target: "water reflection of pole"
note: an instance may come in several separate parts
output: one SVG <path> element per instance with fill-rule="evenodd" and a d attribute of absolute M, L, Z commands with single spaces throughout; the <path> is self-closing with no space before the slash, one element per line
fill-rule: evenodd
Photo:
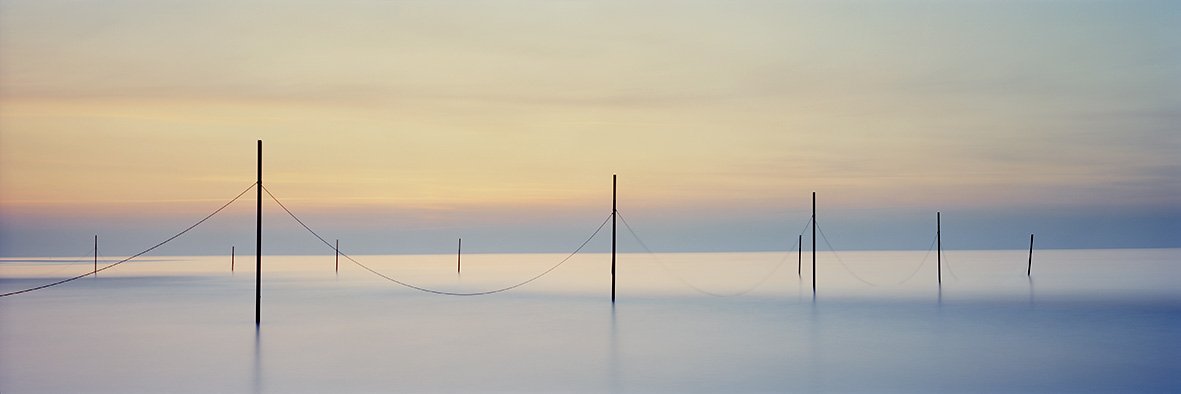
<path fill-rule="evenodd" d="M 824 384 L 824 375 L 825 369 L 823 355 L 823 350 L 821 347 L 823 331 L 820 325 L 817 302 L 816 297 L 812 297 L 809 320 L 809 339 L 807 348 L 810 365 L 810 370 L 807 374 L 809 386 L 805 391 L 810 392 L 821 392 Z"/>
<path fill-rule="evenodd" d="M 620 382 L 620 362 L 618 354 L 619 347 L 618 340 L 618 334 L 616 310 L 613 304 L 611 310 L 610 330 L 609 369 L 609 376 L 611 388 L 611 392 L 621 392 L 622 388 Z"/>
<path fill-rule="evenodd" d="M 1031 276 L 1027 276 L 1028 285 L 1029 291 L 1029 305 L 1032 307 L 1035 303 L 1035 298 L 1034 283 Z"/>
<path fill-rule="evenodd" d="M 253 379 L 252 380 L 254 393 L 262 393 L 262 376 L 261 359 L 260 336 L 260 327 L 256 327 L 256 333 L 254 339 Z"/>

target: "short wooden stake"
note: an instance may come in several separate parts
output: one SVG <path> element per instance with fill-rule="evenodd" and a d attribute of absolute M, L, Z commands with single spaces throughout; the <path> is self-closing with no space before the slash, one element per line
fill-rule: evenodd
<path fill-rule="evenodd" d="M 1030 236 L 1029 253 L 1027 271 L 1027 276 L 1030 276 L 1031 272 L 1032 262 L 1032 255 L 1034 244 L 1034 234 L 1031 233 Z"/>

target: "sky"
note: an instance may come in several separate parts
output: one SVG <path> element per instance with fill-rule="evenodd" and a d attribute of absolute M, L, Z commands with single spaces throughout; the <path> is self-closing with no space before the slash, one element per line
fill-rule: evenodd
<path fill-rule="evenodd" d="M 153 245 L 200 219 L 255 182 L 256 140 L 264 140 L 265 186 L 314 229 L 353 253 L 452 253 L 458 237 L 471 252 L 563 252 L 578 246 L 611 212 L 612 174 L 619 174 L 619 211 L 649 248 L 659 251 L 766 251 L 792 249 L 811 212 L 811 192 L 817 192 L 818 224 L 836 249 L 927 249 L 934 235 L 936 212 L 941 212 L 945 248 L 1023 249 L 1031 232 L 1045 248 L 1181 247 L 1181 3 L 1126 1 L 359 1 L 7 1 L 0 2 L 0 256 L 85 256 L 98 234 L 104 255 L 128 255 Z M 254 192 L 158 252 L 164 254 L 254 253 Z M 270 201 L 264 207 L 265 253 L 331 253 Z M 621 224 L 620 249 L 642 250 Z M 610 241 L 601 235 L 588 247 L 602 252 Z"/>

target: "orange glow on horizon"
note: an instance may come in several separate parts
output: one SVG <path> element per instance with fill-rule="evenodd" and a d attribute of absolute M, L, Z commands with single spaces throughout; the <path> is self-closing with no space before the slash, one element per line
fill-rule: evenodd
<path fill-rule="evenodd" d="M 870 208 L 1142 205 L 1176 207 L 1178 141 L 1167 109 L 1175 107 L 1175 61 L 1157 56 L 1174 48 L 1175 26 L 1158 23 L 1150 6 L 1111 16 L 1107 4 L 1089 4 L 1064 17 L 1054 3 L 1016 12 L 1013 5 L 907 4 L 775 3 L 738 5 L 729 3 L 590 5 L 580 11 L 553 3 L 524 11 L 511 4 L 390 3 L 372 5 L 388 14 L 351 4 L 322 7 L 298 4 L 276 14 L 197 3 L 189 13 L 162 12 L 153 4 L 99 4 L 3 3 L 0 45 L 0 212 L 127 212 L 148 215 L 202 211 L 204 202 L 220 201 L 254 181 L 254 140 L 266 140 L 266 184 L 281 197 L 317 212 L 359 209 L 394 211 L 512 211 L 522 207 L 578 210 L 601 206 L 610 194 L 610 174 L 619 174 L 623 206 L 680 213 L 807 206 L 808 192 L 819 191 L 825 207 Z M 301 22 L 311 15 L 323 25 L 315 35 Z M 95 15 L 123 21 L 113 25 L 98 23 Z"/>

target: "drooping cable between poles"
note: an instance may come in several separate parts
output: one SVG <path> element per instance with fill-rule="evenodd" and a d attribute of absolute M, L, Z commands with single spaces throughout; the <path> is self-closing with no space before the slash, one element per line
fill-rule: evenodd
<path fill-rule="evenodd" d="M 625 227 L 636 241 L 653 259 L 660 263 L 663 269 L 680 282 L 686 286 L 700 293 L 717 297 L 731 297 L 745 295 L 758 288 L 768 281 L 772 275 L 778 271 L 791 255 L 792 249 L 796 249 L 801 238 L 797 237 L 796 241 L 775 266 L 751 286 L 743 290 L 732 293 L 722 294 L 703 289 L 693 284 L 668 267 L 646 244 L 637 234 L 624 217 L 620 214 L 620 220 L 624 223 Z M 811 224 L 811 218 L 798 233 L 802 235 L 810 222 Z"/>
<path fill-rule="evenodd" d="M 958 276 L 954 272 L 950 265 L 945 253 L 941 250 L 939 253 L 942 260 L 943 266 L 946 267 L 948 272 L 952 277 L 955 281 L 959 281 Z"/>
<path fill-rule="evenodd" d="M 240 198 L 252 189 L 256 185 L 253 183 L 232 199 L 211 213 L 190 226 L 166 239 L 142 251 L 131 256 L 98 269 L 93 269 L 86 273 L 69 278 L 39 286 L 17 291 L 0 294 L 0 298 L 29 292 L 64 284 L 114 267 L 134 259 L 148 253 L 181 236 L 205 222 L 222 211 Z"/>
<path fill-rule="evenodd" d="M 896 283 L 896 285 L 900 285 L 904 284 L 914 278 L 921 269 L 924 266 L 936 244 L 937 238 L 932 236 L 932 240 L 928 249 L 920 263 L 906 278 Z"/>
<path fill-rule="evenodd" d="M 492 290 L 473 292 L 454 292 L 431 289 L 404 282 L 377 271 L 362 263 L 345 253 L 339 252 L 342 257 L 375 275 L 402 286 L 424 292 L 441 295 L 456 296 L 477 296 L 494 294 L 518 288 L 534 281 L 550 273 L 568 261 L 585 247 L 605 226 L 610 220 L 611 216 L 609 215 L 596 229 L 593 233 L 572 252 L 556 264 L 539 274 L 519 283 L 509 286 Z M 274 201 L 290 216 L 299 224 L 328 247 L 336 252 L 338 249 L 321 236 L 297 216 L 264 186 L 263 189 L 267 194 Z"/>
<path fill-rule="evenodd" d="M 839 264 L 852 276 L 856 279 L 872 287 L 876 287 L 878 285 L 863 278 L 855 273 L 840 257 L 837 253 L 835 249 L 831 244 L 822 230 L 817 224 L 817 228 L 822 238 Z"/>

